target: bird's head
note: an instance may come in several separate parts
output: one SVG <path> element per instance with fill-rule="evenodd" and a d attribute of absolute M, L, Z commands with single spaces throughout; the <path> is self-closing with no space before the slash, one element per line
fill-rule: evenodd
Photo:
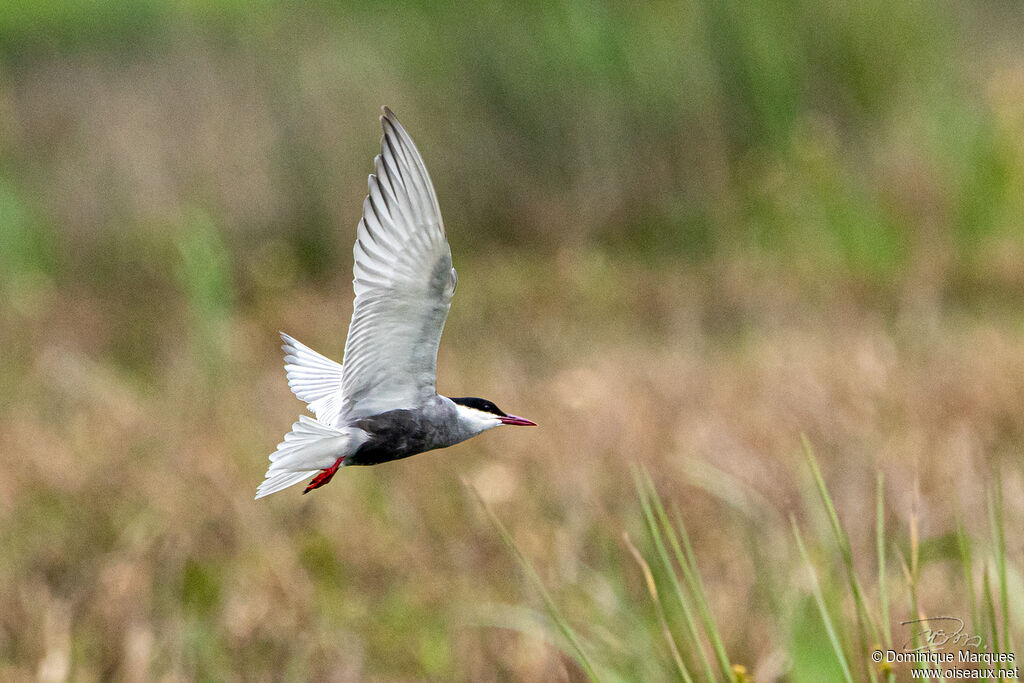
<path fill-rule="evenodd" d="M 525 418 L 505 413 L 492 402 L 485 399 L 470 397 L 450 398 L 455 403 L 460 421 L 474 432 L 478 433 L 500 425 L 525 426 L 537 426 L 534 422 Z"/>

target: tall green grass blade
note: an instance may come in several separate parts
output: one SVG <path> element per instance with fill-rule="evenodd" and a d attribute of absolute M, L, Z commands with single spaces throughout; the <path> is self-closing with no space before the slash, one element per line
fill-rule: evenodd
<path fill-rule="evenodd" d="M 885 532 L 884 485 L 884 475 L 880 470 L 877 475 L 876 486 L 876 548 L 878 567 L 879 598 L 881 613 L 882 631 L 884 639 L 883 643 L 887 649 L 892 648 L 892 640 L 887 583 L 886 543 Z"/>
<path fill-rule="evenodd" d="M 878 630 L 870 616 L 862 588 L 856 575 L 850 541 L 842 527 L 813 450 L 806 435 L 801 435 L 806 458 L 811 469 L 819 495 L 828 515 L 835 540 L 840 550 L 850 588 L 854 598 L 860 651 L 865 654 L 870 650 L 866 628 L 871 629 L 871 642 L 881 642 Z M 873 681 L 878 681 L 874 669 L 865 662 L 869 677 Z"/>
<path fill-rule="evenodd" d="M 912 508 L 909 520 L 910 544 L 910 552 L 909 565 L 904 561 L 904 570 L 907 581 L 911 606 L 911 612 L 910 621 L 919 620 L 923 618 L 919 603 L 918 587 L 919 577 L 919 556 L 920 550 L 917 512 L 919 491 L 917 481 L 915 480 Z M 915 650 L 921 647 L 918 634 L 921 629 L 913 629 L 913 646 Z M 921 669 L 927 668 L 924 663 L 919 663 L 916 668 Z"/>
<path fill-rule="evenodd" d="M 994 632 L 997 622 L 1000 626 L 1000 632 L 995 640 L 997 652 L 1012 651 L 1009 620 L 1009 603 L 1007 578 L 1005 529 L 1003 523 L 1003 509 L 1001 476 L 997 468 L 993 484 L 987 495 L 987 502 L 992 551 L 999 601 L 999 615 L 995 614 L 996 608 L 991 596 L 991 583 L 986 581 L 986 589 L 989 593 L 990 606 Z M 1005 663 L 999 662 L 999 669 L 1004 670 Z"/>
<path fill-rule="evenodd" d="M 919 614 L 917 606 L 917 600 L 916 587 L 914 582 L 912 569 L 906 558 L 901 551 L 897 550 L 903 575 L 908 588 L 908 598 L 910 602 L 910 620 L 914 620 L 918 618 Z M 910 643 L 915 651 L 920 648 L 920 644 L 917 629 L 911 629 L 911 634 Z"/>
<path fill-rule="evenodd" d="M 663 570 L 671 586 L 679 604 L 693 648 L 699 655 L 704 672 L 705 680 L 710 681 L 719 680 L 715 675 L 703 643 L 696 619 L 693 613 L 693 608 L 687 600 L 665 546 L 651 502 L 652 496 L 656 498 L 656 492 L 649 491 L 646 482 L 635 464 L 632 469 L 636 488 L 638 492 L 645 520 Z"/>
<path fill-rule="evenodd" d="M 654 509 L 671 546 L 687 587 L 697 607 L 705 633 L 710 641 L 719 665 L 726 680 L 730 680 L 734 675 L 721 636 L 711 613 L 706 593 L 689 537 L 681 518 L 677 518 L 677 524 L 683 543 L 682 547 L 662 504 L 649 473 L 644 469 L 642 473 L 650 493 Z"/>
<path fill-rule="evenodd" d="M 498 531 L 503 542 L 513 555 L 530 582 L 540 594 L 550 616 L 570 646 L 575 659 L 590 680 L 597 682 L 601 680 L 592 661 L 586 653 L 578 637 L 548 592 L 542 581 L 530 562 L 521 552 L 510 533 L 494 512 L 490 508 L 476 489 L 470 484 L 466 483 L 467 488 L 472 492 L 494 526 Z"/>
<path fill-rule="evenodd" d="M 970 539 L 963 524 L 963 520 L 958 509 L 955 519 L 955 531 L 960 562 L 969 601 L 972 631 L 979 632 L 982 626 L 979 616 L 977 600 L 973 576 Z"/>
<path fill-rule="evenodd" d="M 731 664 L 725 648 L 723 640 L 711 612 L 707 595 L 688 533 L 679 516 L 677 514 L 677 524 L 682 540 L 685 556 L 680 556 L 680 544 L 659 503 L 659 513 L 662 517 L 664 526 L 669 535 L 669 539 L 680 566 L 687 566 L 684 562 L 688 563 L 688 568 L 684 573 L 684 577 L 697 604 L 705 631 L 711 643 L 720 667 L 726 679 L 732 678 L 736 670 Z"/>
<path fill-rule="evenodd" d="M 989 571 L 987 561 L 983 570 L 983 587 L 982 585 L 983 611 L 989 634 L 989 642 L 993 644 L 992 650 L 998 652 L 1003 652 L 1000 642 L 995 603 L 992 593 L 991 582 L 989 576 Z"/>
<path fill-rule="evenodd" d="M 806 548 L 798 525 L 795 518 L 791 516 L 790 521 L 800 554 L 807 568 L 811 583 L 812 591 L 834 652 L 843 674 L 846 683 L 853 683 L 853 677 L 845 654 L 839 639 L 833 620 L 829 614 L 814 565 Z"/>
<path fill-rule="evenodd" d="M 884 493 L 884 475 L 881 470 L 877 473 L 876 486 L 876 548 L 878 568 L 879 599 L 881 612 L 882 632 L 884 640 L 882 644 L 886 650 L 893 649 L 887 577 L 888 573 L 886 547 Z M 881 668 L 886 680 L 892 683 L 895 679 L 895 672 L 889 664 L 882 664 Z M 871 667 L 870 663 L 865 665 Z"/>
<path fill-rule="evenodd" d="M 996 567 L 999 584 L 999 592 L 1002 623 L 1002 652 L 1008 652 L 1013 650 L 1010 624 L 1009 601 L 1009 592 L 1007 576 L 1006 547 L 1002 483 L 1000 470 L 996 469 L 994 489 L 990 498 L 991 503 L 989 511 L 993 540 L 993 553 L 995 557 Z"/>
<path fill-rule="evenodd" d="M 623 539 L 629 550 L 640 567 L 650 594 L 654 603 L 663 635 L 668 645 L 679 676 L 682 680 L 691 683 L 693 679 L 679 652 L 666 617 L 664 608 L 661 602 L 654 577 L 648 564 L 630 539 L 628 533 L 623 533 Z"/>
<path fill-rule="evenodd" d="M 909 595 L 911 603 L 911 616 L 910 621 L 919 623 L 920 628 L 911 628 L 913 649 L 917 650 L 921 648 L 919 635 L 929 628 L 924 613 L 920 610 L 918 593 L 920 562 L 920 551 L 917 510 L 918 485 L 915 481 L 914 500 L 910 520 L 910 560 L 909 565 L 901 554 L 901 563 L 908 586 Z M 914 667 L 920 670 L 931 668 L 931 663 L 920 662 Z M 933 643 L 930 639 L 927 644 L 929 651 L 934 651 Z M 946 680 L 944 675 L 940 674 L 938 680 Z"/>
<path fill-rule="evenodd" d="M 633 465 L 633 476 L 640 499 L 640 505 L 659 561 L 679 604 L 691 643 L 699 656 L 705 680 L 712 681 L 718 680 L 711 665 L 711 661 L 701 639 L 696 618 L 693 613 L 693 607 L 687 599 L 666 548 L 662 533 L 658 527 L 651 502 L 651 495 L 638 468 Z"/>

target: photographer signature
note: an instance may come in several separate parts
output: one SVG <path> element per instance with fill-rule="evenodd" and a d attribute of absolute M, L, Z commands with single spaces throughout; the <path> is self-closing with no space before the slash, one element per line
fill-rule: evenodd
<path fill-rule="evenodd" d="M 964 647 L 983 648 L 981 635 L 975 635 L 964 632 L 965 624 L 963 620 L 955 617 L 944 616 L 905 621 L 900 624 L 905 626 L 919 624 L 924 624 L 920 631 L 912 634 L 910 640 L 904 645 L 903 650 L 911 652 L 932 649 L 942 650 L 948 645 Z M 915 648 L 910 646 L 916 638 L 922 638 L 924 643 Z"/>

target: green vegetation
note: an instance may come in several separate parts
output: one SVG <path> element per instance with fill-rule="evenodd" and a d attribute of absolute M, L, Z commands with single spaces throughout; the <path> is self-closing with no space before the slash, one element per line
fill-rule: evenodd
<path fill-rule="evenodd" d="M 9 0 L 0 11 L 0 604 L 0 679 L 359 680 L 903 680 L 908 664 L 874 666 L 871 651 L 930 644 L 907 620 L 957 617 L 994 652 L 1020 644 L 1024 586 L 1020 561 L 1024 372 L 1024 11 L 1013 3 L 685 1 L 629 6 L 603 2 L 493 3 L 218 1 Z M 461 281 L 439 358 L 441 392 L 484 395 L 541 423 L 538 430 L 499 430 L 457 448 L 375 468 L 351 468 L 320 492 L 251 501 L 270 452 L 301 409 L 283 380 L 277 330 L 340 358 L 350 310 L 350 249 L 379 133 L 375 114 L 388 103 L 417 140 L 437 186 Z"/>
<path fill-rule="evenodd" d="M 805 570 L 825 638 L 805 623 L 806 616 L 797 609 L 774 615 L 774 627 L 794 638 L 788 649 L 787 678 L 794 680 L 896 681 L 896 671 L 908 668 L 904 662 L 894 664 L 884 655 L 876 662 L 872 653 L 923 649 L 930 652 L 957 650 L 956 643 L 971 643 L 971 651 L 1012 652 L 1005 538 L 1001 506 L 992 507 L 992 538 L 984 560 L 976 565 L 965 553 L 962 557 L 967 578 L 964 589 L 972 605 L 976 602 L 974 573 L 983 577 L 984 606 L 981 615 L 974 609 L 958 630 L 945 615 L 932 615 L 932 624 L 918 604 L 917 591 L 921 568 L 919 542 L 913 531 L 908 539 L 886 530 L 883 476 L 879 474 L 876 502 L 877 585 L 870 587 L 870 597 L 859 579 L 849 536 L 839 518 L 816 457 L 805 439 L 804 446 L 814 485 L 802 493 L 804 514 L 831 530 L 831 538 L 817 538 L 811 551 L 795 514 L 790 517 L 794 542 L 786 554 L 773 558 L 786 582 L 763 586 L 774 592 L 787 593 L 791 580 Z M 658 662 L 664 675 L 686 681 L 748 681 L 748 666 L 730 659 L 712 609 L 685 523 L 681 519 L 671 520 L 647 470 L 633 472 L 651 547 L 648 560 L 625 534 L 626 545 L 640 567 L 657 617 L 637 613 L 634 623 L 647 623 L 650 649 L 629 654 L 636 659 Z M 558 634 L 564 637 L 563 650 L 574 659 L 590 680 L 633 680 L 636 676 L 635 663 L 617 659 L 596 665 L 581 644 L 583 636 L 571 625 L 501 521 L 483 502 L 485 511 L 534 588 L 539 592 L 554 625 L 549 635 L 556 643 Z M 909 547 L 910 559 L 891 597 L 888 586 L 891 567 L 885 562 L 889 543 Z M 904 613 L 897 621 L 905 642 L 893 644 L 889 613 Z M 758 539 L 757 520 L 748 518 L 741 523 L 755 527 L 747 537 Z M 940 567 L 955 559 L 946 553 L 932 562 Z M 996 500 L 1003 496 L 998 478 L 990 494 Z M 666 647 L 659 647 L 655 629 L 660 627 Z M 842 565 L 844 578 L 834 577 L 834 566 Z M 994 597 L 989 576 L 999 577 Z M 1015 668 L 1004 663 L 992 667 L 1004 670 Z M 822 653 L 831 653 L 835 660 L 822 659 Z M 924 662 L 917 669 L 934 668 Z"/>

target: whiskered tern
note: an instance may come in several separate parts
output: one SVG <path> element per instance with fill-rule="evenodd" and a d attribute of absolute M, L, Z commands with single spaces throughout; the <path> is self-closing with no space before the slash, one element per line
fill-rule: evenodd
<path fill-rule="evenodd" d="M 383 108 L 381 152 L 375 159 L 375 174 L 370 174 L 354 251 L 354 308 L 341 365 L 282 333 L 288 384 L 296 396 L 307 404 L 315 419 L 302 415 L 270 457 L 271 464 L 256 494 L 259 499 L 312 477 L 304 493 L 327 484 L 341 466 L 372 465 L 454 445 L 499 425 L 533 426 L 533 421 L 503 412 L 491 401 L 474 397 L 450 398 L 436 393 L 436 360 L 440 339 L 457 281 L 436 195 L 424 163 L 414 143 L 388 107 Z"/>

